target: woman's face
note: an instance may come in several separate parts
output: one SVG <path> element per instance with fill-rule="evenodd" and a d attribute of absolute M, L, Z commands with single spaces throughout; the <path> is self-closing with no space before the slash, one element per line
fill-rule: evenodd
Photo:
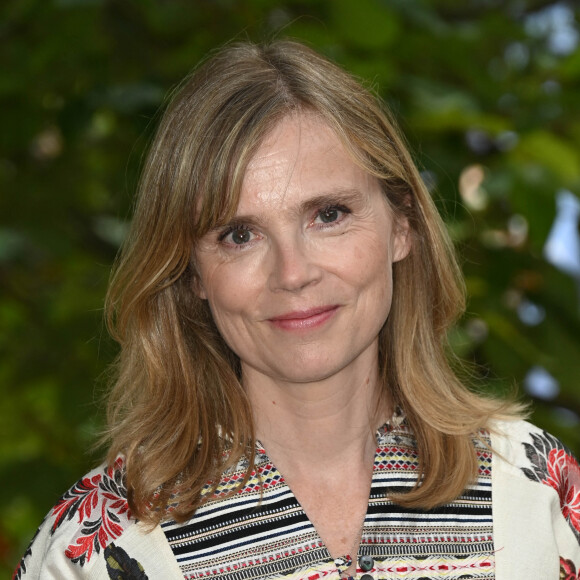
<path fill-rule="evenodd" d="M 247 169 L 236 214 L 231 222 L 205 234 L 196 251 L 199 279 L 195 292 L 208 301 L 217 326 L 228 345 L 240 357 L 244 379 L 257 373 L 282 382 L 314 382 L 345 372 L 369 372 L 369 365 L 377 365 L 378 334 L 389 313 L 392 293 L 392 263 L 405 257 L 410 249 L 406 223 L 395 223 L 377 180 L 355 165 L 338 139 L 328 126 L 312 114 L 298 114 L 284 118 L 262 143 Z"/>

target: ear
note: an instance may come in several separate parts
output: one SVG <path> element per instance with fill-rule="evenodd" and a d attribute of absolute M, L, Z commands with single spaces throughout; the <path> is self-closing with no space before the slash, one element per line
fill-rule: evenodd
<path fill-rule="evenodd" d="M 398 217 L 394 225 L 393 240 L 393 257 L 392 261 L 395 262 L 402 260 L 409 254 L 412 244 L 412 234 L 408 219 L 403 217 Z"/>

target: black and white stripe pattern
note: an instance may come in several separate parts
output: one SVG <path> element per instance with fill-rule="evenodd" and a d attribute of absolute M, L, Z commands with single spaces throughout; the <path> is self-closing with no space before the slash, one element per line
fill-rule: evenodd
<path fill-rule="evenodd" d="M 386 425 L 378 431 L 373 480 L 358 556 L 371 555 L 375 564 L 369 573 L 375 578 L 405 577 L 421 579 L 494 578 L 491 496 L 491 453 L 487 447 L 475 439 L 479 460 L 479 478 L 456 501 L 428 511 L 401 508 L 388 499 L 389 493 L 410 488 L 415 484 L 418 465 L 414 440 L 404 421 L 396 426 Z M 163 529 L 186 579 L 208 578 L 226 580 L 240 580 L 284 578 L 338 578 L 336 564 L 304 511 L 262 447 L 258 445 L 255 471 L 242 491 L 230 497 L 225 493 L 243 474 L 247 461 L 241 461 L 237 469 L 225 476 L 214 497 L 199 508 L 191 520 L 181 525 L 171 522 L 163 524 Z"/>

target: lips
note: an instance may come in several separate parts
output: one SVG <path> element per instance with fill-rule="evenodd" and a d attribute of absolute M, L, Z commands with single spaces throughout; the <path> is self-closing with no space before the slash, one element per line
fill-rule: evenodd
<path fill-rule="evenodd" d="M 321 326 L 332 318 L 337 311 L 339 307 L 338 305 L 329 305 L 305 310 L 294 311 L 270 318 L 269 322 L 276 327 L 285 330 L 303 330 L 315 328 Z"/>

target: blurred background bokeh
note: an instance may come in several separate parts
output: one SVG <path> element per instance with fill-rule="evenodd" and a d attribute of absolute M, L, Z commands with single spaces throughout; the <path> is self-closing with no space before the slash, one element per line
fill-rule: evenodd
<path fill-rule="evenodd" d="M 107 366 L 117 351 L 102 325 L 102 308 L 110 267 L 130 219 L 132 199 L 143 155 L 167 94 L 207 52 L 233 38 L 261 40 L 277 35 L 304 40 L 374 86 L 394 110 L 461 254 L 470 297 L 467 314 L 450 336 L 456 352 L 472 364 L 472 372 L 487 390 L 517 389 L 532 403 L 533 421 L 560 437 L 577 454 L 580 450 L 580 37 L 578 2 L 531 0 L 73 0 L 3 0 L 0 9 L 0 574 L 8 576 L 45 513 L 65 489 L 102 457 L 93 447 L 102 419 Z"/>

